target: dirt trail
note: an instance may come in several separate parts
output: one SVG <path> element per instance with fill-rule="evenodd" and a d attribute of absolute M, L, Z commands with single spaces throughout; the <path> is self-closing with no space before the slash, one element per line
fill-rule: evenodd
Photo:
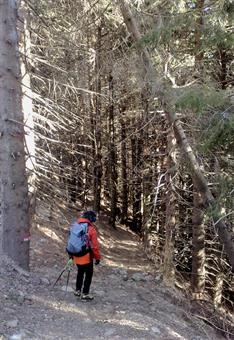
<path fill-rule="evenodd" d="M 31 270 L 29 274 L 15 267 L 9 260 L 3 257 L 0 272 L 0 299 L 1 303 L 0 320 L 0 339 L 21 340 L 25 339 L 36 340 L 49 339 L 53 340 L 96 339 L 161 339 L 165 340 L 176 339 L 203 340 L 208 339 L 217 340 L 223 339 L 213 329 L 188 312 L 188 303 L 179 293 L 168 290 L 162 283 L 159 276 L 152 268 L 146 259 L 136 236 L 130 232 L 122 228 L 112 231 L 102 216 L 103 226 L 99 228 L 99 235 L 103 256 L 102 264 L 96 267 L 92 287 L 92 292 L 95 296 L 95 300 L 91 302 L 82 302 L 74 296 L 72 290 L 75 286 L 76 270 L 74 266 L 69 283 L 68 292 L 64 292 L 66 281 L 65 276 L 61 279 L 56 287 L 51 286 L 66 262 L 66 257 L 63 251 L 66 238 L 65 221 L 61 223 L 54 223 L 52 230 L 51 223 L 39 222 L 32 234 Z"/>

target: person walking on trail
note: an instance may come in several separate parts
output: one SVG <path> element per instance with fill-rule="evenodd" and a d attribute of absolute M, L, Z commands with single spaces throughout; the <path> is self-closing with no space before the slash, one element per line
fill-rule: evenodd
<path fill-rule="evenodd" d="M 93 211 L 87 211 L 83 213 L 81 218 L 78 218 L 78 224 L 87 223 L 87 236 L 89 245 L 88 250 L 86 254 L 82 256 L 72 256 L 74 262 L 77 266 L 78 271 L 76 281 L 76 289 L 74 295 L 78 297 L 85 301 L 93 300 L 93 296 L 89 294 L 91 284 L 93 275 L 93 262 L 96 266 L 100 263 L 101 256 L 99 248 L 99 244 L 97 238 L 97 232 L 95 227 L 93 223 L 96 221 L 96 213 Z"/>

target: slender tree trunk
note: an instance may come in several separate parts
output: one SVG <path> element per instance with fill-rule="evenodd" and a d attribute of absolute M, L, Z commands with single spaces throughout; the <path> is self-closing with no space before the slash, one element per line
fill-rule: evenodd
<path fill-rule="evenodd" d="M 195 7 L 196 13 L 195 33 L 195 69 L 199 71 L 200 75 L 202 75 L 203 60 L 203 56 L 204 54 L 202 48 L 202 40 L 203 20 L 203 11 L 205 0 L 197 0 L 196 5 L 196 9 Z"/>
<path fill-rule="evenodd" d="M 135 201 L 136 209 L 136 218 L 137 228 L 140 234 L 142 233 L 142 201 L 143 197 L 142 188 L 142 164 L 143 148 L 143 144 L 144 142 L 143 137 L 143 133 L 142 135 L 143 130 L 141 128 L 139 135 L 137 139 L 137 167 L 136 196 L 136 203 Z"/>
<path fill-rule="evenodd" d="M 215 308 L 219 308 L 222 304 L 223 291 L 224 277 L 225 277 L 222 271 L 220 271 L 215 278 L 215 282 L 213 290 L 213 301 Z"/>
<path fill-rule="evenodd" d="M 138 136 L 133 136 L 131 140 L 132 158 L 132 174 L 133 178 L 132 185 L 132 196 L 133 200 L 132 204 L 133 216 L 133 227 L 135 231 L 139 233 L 141 232 L 142 224 L 141 204 L 142 188 L 142 183 L 140 167 L 141 163 L 142 150 L 141 145 L 142 141 L 140 141 Z"/>
<path fill-rule="evenodd" d="M 1 79 L 0 96 L 0 101 L 1 105 L 0 110 L 0 160 L 1 164 L 0 169 L 0 197 L 1 201 L 0 212 L 0 251 L 7 254 L 20 265 L 25 269 L 29 269 L 29 232 L 30 228 L 29 221 L 28 193 L 25 164 L 24 137 L 24 130 L 22 106 L 22 98 L 18 43 L 16 26 L 17 18 L 16 1 L 12 1 L 0 0 L 0 75 Z"/>
<path fill-rule="evenodd" d="M 86 145 L 88 145 L 87 126 L 82 125 L 82 138 L 81 140 L 82 144 L 80 147 L 82 155 L 80 160 L 81 164 L 82 174 L 80 174 L 81 187 L 81 191 L 79 187 L 78 190 L 80 193 L 80 200 L 83 206 L 83 209 L 86 205 L 87 196 L 88 170 L 88 151 Z M 88 117 L 89 105 L 88 101 L 86 97 L 87 96 L 82 96 L 81 99 L 81 110 L 83 114 L 84 117 Z M 88 89 L 89 83 L 88 85 L 86 81 L 85 85 Z M 88 74 L 88 69 L 87 72 Z"/>
<path fill-rule="evenodd" d="M 97 38 L 96 59 L 95 70 L 96 68 L 96 91 L 97 93 L 95 99 L 95 104 L 96 112 L 94 121 L 95 128 L 94 126 L 95 138 L 95 150 L 93 170 L 94 174 L 94 202 L 93 206 L 95 211 L 99 213 L 101 206 L 101 190 L 102 168 L 102 158 L 101 151 L 102 147 L 101 138 L 101 102 L 100 98 L 101 90 L 101 74 L 100 76 L 101 68 L 101 42 L 102 28 L 100 25 L 98 28 Z"/>
<path fill-rule="evenodd" d="M 135 203 L 136 199 L 135 195 L 136 181 L 136 167 L 137 163 L 136 152 L 136 137 L 134 134 L 131 139 L 131 174 L 132 178 L 131 183 L 131 195 L 132 203 L 133 227 L 134 231 L 138 231 L 135 214 L 136 216 L 137 208 Z"/>
<path fill-rule="evenodd" d="M 220 64 L 220 70 L 218 73 L 218 77 L 222 90 L 225 90 L 228 84 L 227 79 L 228 67 L 227 69 L 228 64 L 228 60 L 229 60 L 227 53 L 225 49 L 220 48 L 217 53 Z"/>
<path fill-rule="evenodd" d="M 128 215 L 128 199 L 129 189 L 128 182 L 127 161 L 127 150 L 126 131 L 125 112 L 125 107 L 121 107 L 121 118 L 120 122 L 121 134 L 121 181 L 122 185 L 121 190 L 121 207 L 122 205 L 121 212 L 121 223 L 125 223 L 127 221 Z"/>
<path fill-rule="evenodd" d="M 208 257 L 210 257 L 211 266 L 210 263 L 206 264 L 207 270 L 207 278 L 209 274 L 210 276 L 211 274 L 212 282 L 214 277 L 214 283 L 211 288 L 213 295 L 213 303 L 215 307 L 215 308 L 219 308 L 222 304 L 223 300 L 223 294 L 225 282 L 225 271 L 226 261 L 224 261 L 224 250 L 222 245 L 217 244 L 212 247 L 211 245 L 209 250 L 211 253 L 210 255 L 207 250 L 208 256 Z M 215 157 L 213 165 L 213 167 L 215 175 L 215 181 L 219 181 L 222 174 L 222 170 L 218 159 Z M 211 240 L 214 238 L 214 233 L 209 234 Z"/>
<path fill-rule="evenodd" d="M 192 242 L 193 246 L 192 257 L 192 287 L 193 291 L 194 299 L 202 299 L 204 294 L 205 286 L 205 236 L 204 213 L 204 208 L 203 199 L 199 191 L 197 191 L 196 184 L 195 182 L 193 185 L 193 214 L 192 218 L 193 226 L 193 238 Z"/>
<path fill-rule="evenodd" d="M 204 198 L 204 205 L 212 205 L 216 202 L 209 188 L 206 180 L 203 174 L 188 140 L 179 120 L 176 114 L 167 104 L 163 95 L 163 84 L 159 81 L 152 64 L 148 51 L 144 47 L 138 47 L 141 49 L 143 57 L 143 63 L 149 78 L 149 85 L 151 85 L 151 93 L 156 92 L 164 107 L 168 121 L 173 127 L 174 133 L 179 147 L 187 162 L 187 168 L 196 184 L 198 190 Z M 213 217 L 219 238 L 225 249 L 226 253 L 234 270 L 234 244 L 233 240 L 234 238 L 233 231 L 223 221 L 221 214 L 219 213 Z M 130 8 L 124 0 L 119 0 L 121 12 L 127 27 L 135 42 L 139 42 L 141 36 L 135 19 L 131 12 Z M 142 44 L 138 45 L 142 46 Z"/>
<path fill-rule="evenodd" d="M 117 156 L 115 144 L 115 135 L 114 114 L 113 94 L 114 88 L 113 81 L 113 77 L 110 73 L 109 78 L 109 91 L 110 95 L 109 102 L 109 158 L 110 180 L 111 201 L 110 210 L 110 225 L 115 228 L 116 219 L 117 213 L 117 172 L 116 168 L 117 164 L 116 159 Z"/>
<path fill-rule="evenodd" d="M 172 183 L 175 172 L 174 168 L 175 166 L 175 153 L 174 136 L 172 130 L 168 134 L 167 139 L 168 151 L 167 162 L 166 185 L 167 183 L 166 204 L 166 210 L 165 233 L 164 257 L 163 268 L 163 275 L 165 283 L 174 284 L 175 271 L 174 262 L 174 244 L 175 238 L 176 216 L 176 198 Z"/>

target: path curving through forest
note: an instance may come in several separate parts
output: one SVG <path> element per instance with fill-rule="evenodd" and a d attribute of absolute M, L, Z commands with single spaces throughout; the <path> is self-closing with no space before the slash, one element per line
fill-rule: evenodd
<path fill-rule="evenodd" d="M 98 339 L 156 339 L 170 340 L 174 339 L 199 340 L 219 340 L 223 337 L 209 326 L 189 312 L 189 304 L 181 294 L 165 287 L 161 281 L 161 277 L 153 268 L 145 257 L 142 248 L 136 236 L 128 230 L 119 227 L 115 230 L 111 230 L 105 221 L 99 229 L 99 236 L 103 256 L 102 265 L 96 266 L 92 286 L 92 292 L 95 296 L 95 300 L 91 302 L 83 302 L 73 295 L 73 289 L 75 285 L 76 267 L 73 268 L 67 292 L 65 291 L 66 281 L 66 274 L 53 289 L 53 284 L 66 262 L 66 257 L 63 250 L 66 238 L 66 231 L 62 228 L 49 222 L 39 222 L 32 235 L 31 272 L 27 273 L 14 265 L 9 259 L 1 258 L 2 263 L 0 271 L 0 295 L 2 307 L 0 313 L 0 339 L 19 340 L 40 340 L 44 339 L 53 340 Z"/>

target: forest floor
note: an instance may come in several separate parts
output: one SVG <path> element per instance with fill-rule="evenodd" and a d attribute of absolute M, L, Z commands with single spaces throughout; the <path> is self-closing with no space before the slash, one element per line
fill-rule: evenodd
<path fill-rule="evenodd" d="M 52 222 L 44 216 L 42 220 L 38 218 L 32 232 L 31 249 L 31 269 L 30 273 L 24 271 L 11 262 L 8 258 L 2 257 L 0 271 L 0 339 L 18 340 L 29 339 L 73 340 L 78 339 L 161 339 L 166 340 L 175 339 L 204 340 L 208 339 L 217 340 L 223 339 L 222 335 L 217 333 L 215 329 L 203 322 L 192 310 L 189 300 L 185 298 L 181 292 L 167 288 L 162 282 L 160 274 L 146 258 L 138 239 L 134 234 L 123 227 L 119 227 L 115 230 L 108 227 L 107 218 L 103 215 L 98 224 L 99 236 L 103 258 L 100 265 L 95 267 L 91 292 L 96 296 L 92 302 L 83 302 L 73 295 L 73 290 L 75 286 L 76 268 L 72 269 L 67 293 L 65 289 L 67 283 L 65 274 L 54 288 L 53 284 L 66 263 L 67 257 L 64 252 L 67 235 L 68 220 L 64 218 Z"/>

